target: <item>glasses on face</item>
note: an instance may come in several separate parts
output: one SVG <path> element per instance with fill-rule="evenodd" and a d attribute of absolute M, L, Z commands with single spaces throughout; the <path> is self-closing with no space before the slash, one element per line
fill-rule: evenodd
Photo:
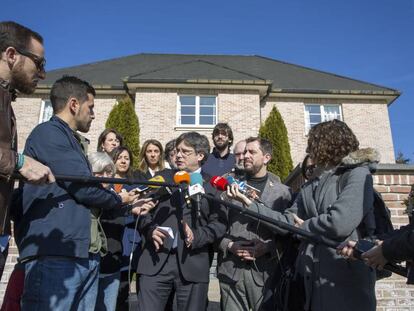
<path fill-rule="evenodd" d="M 46 59 L 42 57 L 40 57 L 28 51 L 15 48 L 18 53 L 31 59 L 34 63 L 39 72 L 43 72 L 45 71 Z"/>
<path fill-rule="evenodd" d="M 196 152 L 193 150 L 177 149 L 176 150 L 176 155 L 178 156 L 179 153 L 181 153 L 181 155 L 185 157 L 189 156 L 194 153 Z"/>

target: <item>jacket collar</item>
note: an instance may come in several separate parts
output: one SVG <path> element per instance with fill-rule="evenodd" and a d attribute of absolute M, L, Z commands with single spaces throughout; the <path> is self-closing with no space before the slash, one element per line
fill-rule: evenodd
<path fill-rule="evenodd" d="M 375 149 L 371 148 L 363 148 L 352 152 L 342 159 L 341 164 L 337 168 L 338 172 L 345 170 L 354 168 L 358 166 L 367 166 L 371 173 L 375 172 L 377 165 L 380 160 L 380 156 L 379 152 Z"/>
<path fill-rule="evenodd" d="M 0 79 L 0 87 L 4 88 L 6 90 L 10 93 L 11 100 L 14 101 L 15 101 L 17 97 L 17 93 L 15 89 L 11 89 L 10 87 L 10 83 L 7 81 L 1 78 Z"/>
<path fill-rule="evenodd" d="M 228 147 L 228 152 L 222 157 L 217 149 L 214 146 L 212 153 L 214 156 L 215 157 L 219 159 L 227 159 L 229 157 L 230 153 L 230 149 Z"/>

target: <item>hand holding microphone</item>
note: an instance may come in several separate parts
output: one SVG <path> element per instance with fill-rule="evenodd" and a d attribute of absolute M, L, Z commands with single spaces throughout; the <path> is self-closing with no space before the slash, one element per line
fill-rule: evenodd
<path fill-rule="evenodd" d="M 226 178 L 230 185 L 235 184 L 237 184 L 239 188 L 239 192 L 240 192 L 245 195 L 250 199 L 252 199 L 258 201 L 259 203 L 263 203 L 260 199 L 258 194 L 261 191 L 257 189 L 249 185 L 248 185 L 246 181 L 241 181 L 234 178 L 234 177 L 230 175 L 226 177 Z"/>
<path fill-rule="evenodd" d="M 123 189 L 124 190 L 118 193 L 118 194 L 121 199 L 123 204 L 126 205 L 133 204 L 139 197 L 141 195 L 134 190 L 132 190 L 128 192 Z"/>
<path fill-rule="evenodd" d="M 158 203 L 158 201 L 155 201 L 151 198 L 146 198 L 142 199 L 139 199 L 132 204 L 132 206 L 131 213 L 135 215 L 145 215 L 155 207 Z"/>
<path fill-rule="evenodd" d="M 211 185 L 217 189 L 222 191 L 226 191 L 227 196 L 244 204 L 248 206 L 253 202 L 246 196 L 239 191 L 239 187 L 237 183 L 234 183 L 230 185 L 227 179 L 220 176 L 214 176 L 210 181 Z"/>

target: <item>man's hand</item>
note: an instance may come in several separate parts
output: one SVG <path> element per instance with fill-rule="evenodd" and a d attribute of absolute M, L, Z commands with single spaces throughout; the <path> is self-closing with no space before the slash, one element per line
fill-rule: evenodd
<path fill-rule="evenodd" d="M 145 215 L 149 213 L 158 203 L 158 201 L 152 201 L 152 198 L 147 198 L 143 199 L 139 199 L 135 201 L 132 205 L 133 205 L 133 209 L 130 211 L 135 215 Z"/>
<path fill-rule="evenodd" d="M 337 254 L 350 259 L 355 259 L 354 254 L 353 256 L 354 250 L 354 248 L 356 244 L 356 241 L 346 241 L 342 243 L 337 247 Z"/>
<path fill-rule="evenodd" d="M 234 184 L 229 185 L 227 189 L 227 195 L 228 197 L 238 201 L 248 206 L 253 202 L 246 196 L 239 191 L 239 187 L 237 183 L 232 183 Z"/>
<path fill-rule="evenodd" d="M 382 270 L 387 261 L 383 254 L 382 247 L 383 241 L 377 241 L 377 245 L 361 255 L 361 257 L 365 262 L 368 265 L 375 269 Z"/>
<path fill-rule="evenodd" d="M 124 204 L 132 204 L 136 201 L 137 201 L 140 195 L 140 194 L 135 191 L 136 190 L 132 190 L 129 192 L 125 191 L 124 190 L 117 194 L 121 197 L 123 205 Z"/>
<path fill-rule="evenodd" d="M 24 162 L 23 167 L 18 172 L 24 177 L 25 177 L 27 182 L 33 184 L 38 184 L 51 183 L 55 182 L 55 178 L 50 169 L 50 168 L 44 165 L 30 157 L 24 155 Z"/>
<path fill-rule="evenodd" d="M 269 251 L 268 248 L 268 244 L 265 242 L 261 241 L 257 239 L 253 239 L 252 242 L 254 243 L 252 249 L 250 249 L 246 250 L 242 257 L 242 260 L 253 261 L 260 257 L 264 255 Z"/>
<path fill-rule="evenodd" d="M 304 220 L 300 218 L 295 214 L 293 214 L 294 219 L 295 227 L 301 227 L 302 223 L 303 225 Z"/>
<path fill-rule="evenodd" d="M 184 221 L 182 221 L 184 231 L 185 237 L 186 235 L 185 241 L 186 247 L 189 248 L 191 246 L 194 239 L 194 236 L 192 231 L 188 224 Z"/>
<path fill-rule="evenodd" d="M 253 242 L 251 241 L 231 241 L 228 245 L 228 250 L 237 256 L 244 260 L 244 257 L 249 255 L 250 254 L 254 251 Z"/>
<path fill-rule="evenodd" d="M 168 233 L 159 228 L 153 229 L 152 236 L 153 241 L 156 251 L 159 251 L 161 247 L 163 244 L 164 240 L 168 235 Z"/>

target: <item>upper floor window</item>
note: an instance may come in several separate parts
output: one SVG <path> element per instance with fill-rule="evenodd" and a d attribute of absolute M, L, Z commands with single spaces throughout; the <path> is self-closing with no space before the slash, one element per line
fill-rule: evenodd
<path fill-rule="evenodd" d="M 305 130 L 306 134 L 309 132 L 310 128 L 319 123 L 332 120 L 337 119 L 342 121 L 342 114 L 340 105 L 334 105 L 328 104 L 324 105 L 314 104 L 305 104 Z"/>
<path fill-rule="evenodd" d="M 53 109 L 50 100 L 43 100 L 42 103 L 39 118 L 39 124 L 47 121 L 51 118 L 53 114 Z"/>
<path fill-rule="evenodd" d="M 179 95 L 178 98 L 177 121 L 177 125 L 188 126 L 196 126 L 215 125 L 217 122 L 217 111 L 216 96 L 203 96 L 183 95 Z"/>

